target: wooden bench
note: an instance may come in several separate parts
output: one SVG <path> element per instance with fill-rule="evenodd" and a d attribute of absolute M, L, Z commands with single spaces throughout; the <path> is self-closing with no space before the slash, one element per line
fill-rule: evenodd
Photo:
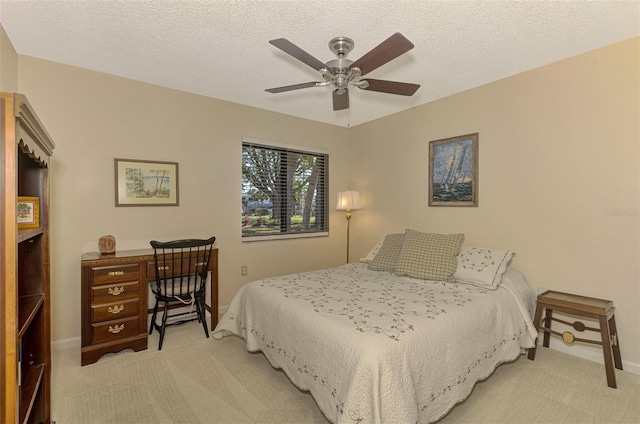
<path fill-rule="evenodd" d="M 538 295 L 534 322 L 536 329 L 544 331 L 543 346 L 548 348 L 551 334 L 561 336 L 564 342 L 571 344 L 575 341 L 602 345 L 608 386 L 612 388 L 617 388 L 614 367 L 623 370 L 621 358 L 619 341 L 615 321 L 613 301 L 587 297 L 550 290 Z M 550 328 L 553 320 L 572 327 L 578 332 L 582 332 L 586 330 L 599 332 L 601 336 L 601 341 L 578 338 L 568 331 L 561 333 Z M 581 321 L 569 322 L 553 317 L 553 311 L 583 317 L 596 318 L 599 323 L 599 328 L 588 327 Z M 528 359 L 535 360 L 537 340 L 536 345 L 528 351 Z M 546 309 L 543 326 L 541 324 L 542 310 Z"/>

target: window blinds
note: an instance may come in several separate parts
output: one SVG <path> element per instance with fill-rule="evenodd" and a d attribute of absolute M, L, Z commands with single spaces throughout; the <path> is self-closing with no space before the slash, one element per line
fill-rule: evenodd
<path fill-rule="evenodd" d="M 260 143 L 244 139 L 242 146 L 242 237 L 257 237 L 325 232 L 328 230 L 328 198 L 327 194 L 328 168 L 328 153 L 284 145 Z"/>

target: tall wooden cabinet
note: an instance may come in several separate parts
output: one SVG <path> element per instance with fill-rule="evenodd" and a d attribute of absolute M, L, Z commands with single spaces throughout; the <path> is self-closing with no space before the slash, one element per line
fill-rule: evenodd
<path fill-rule="evenodd" d="M 0 373 L 0 423 L 47 423 L 51 422 L 50 409 L 51 372 L 49 212 L 50 207 L 49 184 L 49 161 L 54 148 L 54 144 L 26 98 L 20 94 L 0 92 L 0 184 L 2 191 L 0 202 L 0 349 L 1 356 Z M 38 199 L 32 205 L 38 219 L 27 228 L 19 228 L 17 202 L 19 195 Z"/>

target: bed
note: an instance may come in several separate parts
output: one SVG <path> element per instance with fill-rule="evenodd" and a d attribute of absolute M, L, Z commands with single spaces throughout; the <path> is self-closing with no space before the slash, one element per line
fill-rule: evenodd
<path fill-rule="evenodd" d="M 499 364 L 516 359 L 525 349 L 533 346 L 537 334 L 531 320 L 535 303 L 535 293 L 528 285 L 523 274 L 505 265 L 494 288 L 455 280 L 435 281 L 398 274 L 391 270 L 373 270 L 370 263 L 353 263 L 337 267 L 258 280 L 243 286 L 234 298 L 214 331 L 214 339 L 233 334 L 243 338 L 249 351 L 262 351 L 273 366 L 282 369 L 298 388 L 309 391 L 326 417 L 334 423 L 430 423 L 442 418 L 454 405 L 469 396 L 475 383 L 489 376 Z"/>

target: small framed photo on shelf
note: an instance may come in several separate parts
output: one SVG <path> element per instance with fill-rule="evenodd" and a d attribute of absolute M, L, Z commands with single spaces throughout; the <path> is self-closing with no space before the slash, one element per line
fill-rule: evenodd
<path fill-rule="evenodd" d="M 17 205 L 17 221 L 19 229 L 34 229 L 40 227 L 40 205 L 39 198 L 37 197 L 18 196 Z"/>

